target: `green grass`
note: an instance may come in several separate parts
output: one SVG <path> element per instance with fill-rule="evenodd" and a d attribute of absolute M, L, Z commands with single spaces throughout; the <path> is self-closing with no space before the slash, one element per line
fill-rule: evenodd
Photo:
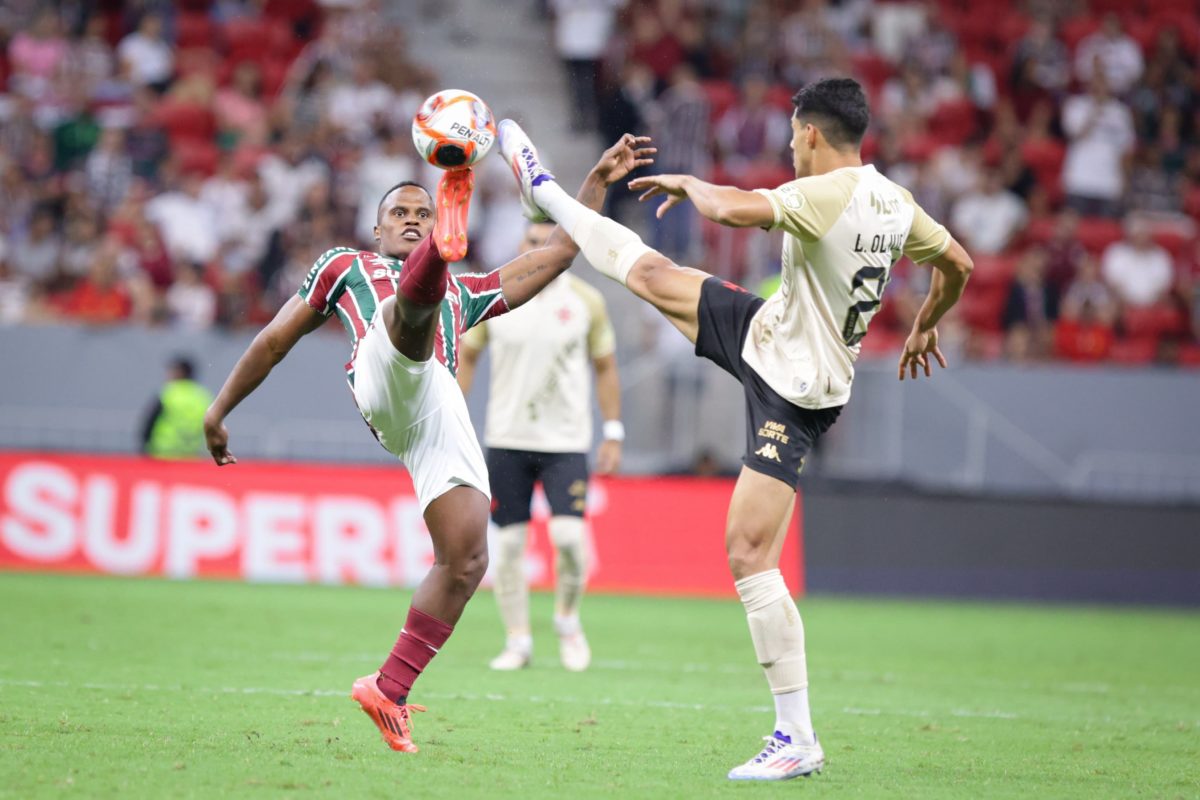
<path fill-rule="evenodd" d="M 375 669 L 393 640 L 407 602 L 402 592 L 345 588 L 264 586 L 6 574 L 0 585 L 0 797 L 230 797 L 527 798 L 780 796 L 944 798 L 1193 797 L 1200 795 L 1200 617 L 1186 612 L 828 599 L 804 600 L 814 714 L 829 762 L 820 777 L 777 785 L 728 784 L 727 768 L 753 754 L 774 718 L 739 603 L 594 596 L 586 599 L 585 616 L 597 663 L 587 674 L 568 674 L 558 667 L 546 596 L 535 597 L 536 665 L 518 674 L 496 674 L 484 667 L 501 640 L 492 597 L 481 594 L 412 696 L 431 710 L 416 719 L 417 756 L 391 753 L 347 695 L 353 678 Z"/>

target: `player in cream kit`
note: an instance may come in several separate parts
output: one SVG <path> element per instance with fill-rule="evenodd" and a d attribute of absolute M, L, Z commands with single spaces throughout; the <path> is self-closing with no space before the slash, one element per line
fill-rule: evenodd
<path fill-rule="evenodd" d="M 615 355 L 615 337 L 601 293 L 579 278 L 564 273 L 520 310 L 473 327 L 462 339 L 458 380 L 464 392 L 469 392 L 480 356 L 486 349 L 491 363 L 485 438 L 493 498 L 492 518 L 498 529 L 493 555 L 495 596 L 506 632 L 505 649 L 489 663 L 494 670 L 516 670 L 530 665 L 532 641 L 524 563 L 534 485 L 540 481 L 551 509 L 549 535 L 556 552 L 554 627 L 559 639 L 560 662 L 570 671 L 582 671 L 590 665 L 591 653 L 579 619 L 579 606 L 587 576 L 589 547 L 584 517 L 589 474 L 587 457 L 592 445 L 592 373 L 603 423 L 602 440 L 597 453 L 597 472 L 607 475 L 619 466 L 624 429 L 620 419 L 620 388 Z M 522 254 L 542 248 L 555 227 L 549 223 L 530 224 L 521 245 Z"/>
<path fill-rule="evenodd" d="M 803 624 L 777 564 L 795 506 L 795 494 L 805 455 L 849 399 L 860 342 L 882 300 L 892 266 L 903 256 L 933 266 L 932 284 L 899 359 L 899 377 L 932 376 L 932 361 L 947 366 L 938 346 L 936 324 L 961 296 L 973 264 L 964 249 L 914 202 L 910 193 L 862 162 L 860 148 L 870 117 L 862 86 L 848 78 L 815 81 L 793 96 L 792 145 L 796 180 L 772 190 L 749 191 L 712 185 L 688 175 L 659 175 L 629 182 L 644 200 L 664 196 L 658 215 L 687 200 L 706 218 L 730 226 L 784 230 L 781 288 L 765 301 L 703 271 L 677 265 L 645 245 L 635 233 L 572 200 L 538 163 L 536 153 L 520 128 L 507 119 L 499 124 L 501 150 L 516 172 L 529 213 L 548 215 L 570 235 L 592 266 L 656 307 L 695 345 L 695 353 L 716 363 L 744 384 L 747 415 L 747 446 L 727 517 L 725 537 L 729 565 L 747 615 L 753 646 L 775 700 L 776 726 L 759 753 L 727 774 L 732 780 L 782 780 L 820 771 L 825 757 L 811 724 Z"/>

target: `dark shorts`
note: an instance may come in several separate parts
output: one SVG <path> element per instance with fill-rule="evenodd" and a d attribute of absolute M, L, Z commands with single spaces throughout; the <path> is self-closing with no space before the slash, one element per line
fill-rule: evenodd
<path fill-rule="evenodd" d="M 753 316 L 765 301 L 733 284 L 714 277 L 703 282 L 698 312 L 698 331 L 695 353 L 710 360 L 742 382 L 746 401 L 746 451 L 742 459 L 746 467 L 796 487 L 805 458 L 821 434 L 831 427 L 841 411 L 841 406 L 824 409 L 807 409 L 789 402 L 773 390 L 742 358 L 742 350 Z"/>
<path fill-rule="evenodd" d="M 535 482 L 541 482 L 554 516 L 584 516 L 589 473 L 586 453 L 549 453 L 511 449 L 489 448 L 486 459 L 492 494 L 492 518 L 496 525 L 503 526 L 529 521 L 531 516 L 531 501 Z"/>

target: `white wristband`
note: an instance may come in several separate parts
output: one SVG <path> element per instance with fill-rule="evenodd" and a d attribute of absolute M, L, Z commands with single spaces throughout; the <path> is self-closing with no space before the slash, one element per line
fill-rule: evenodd
<path fill-rule="evenodd" d="M 623 442 L 625 438 L 625 428 L 623 424 L 620 420 L 607 420 L 603 423 L 602 434 L 604 440 L 610 441 Z"/>

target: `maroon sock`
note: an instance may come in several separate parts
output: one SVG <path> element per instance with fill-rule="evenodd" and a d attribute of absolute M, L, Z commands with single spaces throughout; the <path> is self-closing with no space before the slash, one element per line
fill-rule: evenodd
<path fill-rule="evenodd" d="M 377 684 L 384 695 L 394 702 L 403 703 L 417 678 L 453 632 L 453 626 L 411 607 L 405 625 L 389 657 L 382 666 Z"/>
<path fill-rule="evenodd" d="M 448 267 L 435 246 L 430 235 L 421 241 L 404 262 L 399 281 L 399 292 L 413 303 L 426 306 L 439 304 L 444 299 L 448 285 Z"/>

